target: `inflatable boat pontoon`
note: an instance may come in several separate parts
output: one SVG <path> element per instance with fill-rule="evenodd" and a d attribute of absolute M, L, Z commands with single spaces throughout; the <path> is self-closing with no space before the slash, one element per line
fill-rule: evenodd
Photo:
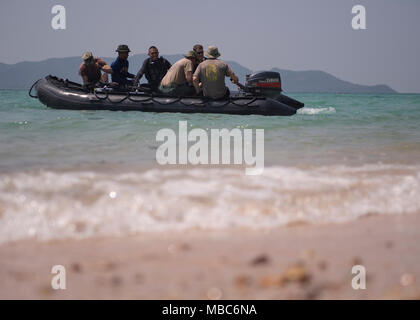
<path fill-rule="evenodd" d="M 97 88 L 87 93 L 80 84 L 58 78 L 51 75 L 37 81 L 31 88 L 29 92 L 30 96 L 37 98 L 48 107 L 58 109 L 81 110 L 101 110 L 124 111 L 195 113 L 211 113 L 245 115 L 289 116 L 295 114 L 298 108 L 302 108 L 304 104 L 282 94 L 280 74 L 275 72 L 263 72 L 247 76 L 246 84 L 239 93 L 233 94 L 228 99 L 216 100 L 196 96 L 186 97 L 176 97 L 148 92 L 140 87 L 120 88 L 107 87 Z M 31 94 L 35 87 L 37 95 Z"/>

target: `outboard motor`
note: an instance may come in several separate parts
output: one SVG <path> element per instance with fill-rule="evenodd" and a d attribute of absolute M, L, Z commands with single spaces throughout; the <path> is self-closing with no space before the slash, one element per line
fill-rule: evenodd
<path fill-rule="evenodd" d="M 270 98 L 274 98 L 279 97 L 282 91 L 281 80 L 279 72 L 263 71 L 246 76 L 245 91 L 255 95 L 259 95 Z"/>

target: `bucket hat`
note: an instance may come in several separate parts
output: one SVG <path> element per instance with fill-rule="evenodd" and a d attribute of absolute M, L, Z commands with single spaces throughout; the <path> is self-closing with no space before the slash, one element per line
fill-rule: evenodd
<path fill-rule="evenodd" d="M 116 48 L 116 52 L 131 52 L 131 51 L 127 45 L 119 45 L 117 49 Z"/>
<path fill-rule="evenodd" d="M 220 55 L 220 54 L 217 47 L 215 46 L 209 46 L 207 50 L 205 52 L 205 56 L 209 58 L 213 58 L 215 59 L 219 57 Z"/>
<path fill-rule="evenodd" d="M 184 56 L 186 58 L 196 58 L 196 56 L 197 56 L 195 51 L 191 50 L 187 52 Z"/>
<path fill-rule="evenodd" d="M 89 60 L 93 58 L 93 56 L 92 52 L 89 51 L 85 52 L 82 56 L 82 58 L 84 61 Z"/>

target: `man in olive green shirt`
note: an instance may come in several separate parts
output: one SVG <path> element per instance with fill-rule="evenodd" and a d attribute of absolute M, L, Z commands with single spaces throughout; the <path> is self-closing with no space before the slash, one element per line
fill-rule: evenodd
<path fill-rule="evenodd" d="M 230 93 L 225 84 L 225 77 L 230 77 L 233 83 L 238 84 L 238 78 L 228 64 L 221 60 L 217 59 L 220 55 L 218 48 L 211 45 L 205 53 L 207 59 L 199 64 L 193 76 L 193 82 L 197 95 L 202 88 L 204 97 L 209 97 L 215 99 L 227 98 Z"/>

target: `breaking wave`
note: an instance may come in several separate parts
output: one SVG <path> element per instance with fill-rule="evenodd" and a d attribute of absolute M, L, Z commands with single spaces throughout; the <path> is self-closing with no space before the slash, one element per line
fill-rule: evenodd
<path fill-rule="evenodd" d="M 157 232 L 173 230 L 242 228 L 259 229 L 280 227 L 296 222 L 305 222 L 314 224 L 349 221 L 368 214 L 402 214 L 420 212 L 420 166 L 386 165 L 367 165 L 355 167 L 333 165 L 313 168 L 275 167 L 266 168 L 261 176 L 246 176 L 241 169 L 217 169 L 211 168 L 134 170 L 127 172 L 79 170 L 67 171 L 41 170 L 0 174 L 0 242 L 34 238 L 41 240 L 71 238 L 81 238 L 111 235 L 125 235 L 142 232 Z"/>
<path fill-rule="evenodd" d="M 336 109 L 333 107 L 315 108 L 309 108 L 305 107 L 303 108 L 298 110 L 297 113 L 298 114 L 312 115 L 323 114 L 329 114 L 336 113 Z"/>

